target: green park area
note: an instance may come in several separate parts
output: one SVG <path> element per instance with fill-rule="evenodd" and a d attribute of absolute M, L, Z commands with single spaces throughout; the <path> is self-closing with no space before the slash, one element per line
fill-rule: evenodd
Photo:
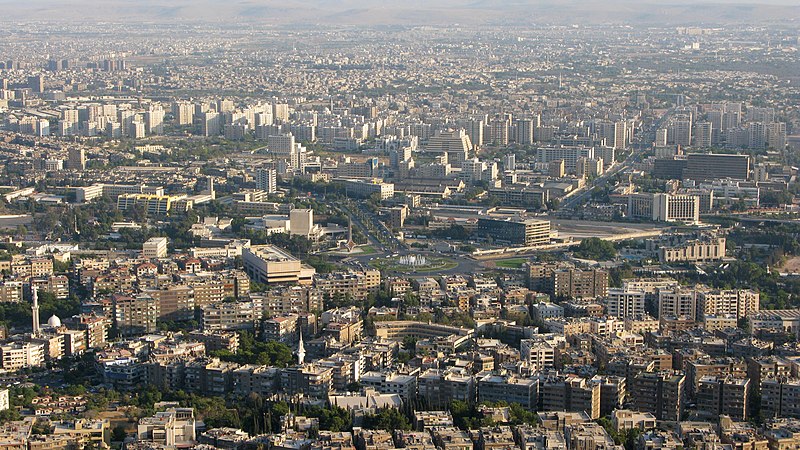
<path fill-rule="evenodd" d="M 524 258 L 511 258 L 509 259 L 504 259 L 495 261 L 496 267 L 514 269 L 520 269 L 527 260 Z"/>

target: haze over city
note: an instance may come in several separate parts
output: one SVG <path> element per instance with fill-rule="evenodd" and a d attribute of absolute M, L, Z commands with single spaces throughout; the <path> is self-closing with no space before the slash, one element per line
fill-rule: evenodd
<path fill-rule="evenodd" d="M 521 26 L 549 24 L 583 24 L 606 23 L 633 25 L 680 25 L 738 23 L 761 23 L 768 21 L 795 23 L 800 17 L 800 5 L 791 0 L 677 0 L 665 2 L 646 1 L 642 2 L 631 1 L 561 0 L 556 1 L 534 0 L 509 1 L 503 0 L 456 1 L 448 0 L 398 2 L 383 0 L 241 1 L 229 2 L 178 0 L 174 1 L 152 0 L 135 1 L 113 0 L 104 2 L 35 0 L 26 2 L 4 0 L 0 2 L 6 20 L 42 20 L 82 22 L 99 20 L 116 21 L 147 21 L 194 20 L 213 21 L 222 25 L 227 21 L 261 22 L 272 24 L 300 23 L 309 24 L 318 23 L 348 25 L 448 25 L 457 23 L 466 27 L 487 24 Z"/>
<path fill-rule="evenodd" d="M 787 450 L 800 448 L 800 6 L 789 0 L 670 1 L 500 0 L 120 1 L 0 0 L 0 448 L 18 450 Z"/>

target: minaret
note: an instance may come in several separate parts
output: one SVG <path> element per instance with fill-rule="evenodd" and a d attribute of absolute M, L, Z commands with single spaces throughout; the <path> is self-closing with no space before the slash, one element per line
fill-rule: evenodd
<path fill-rule="evenodd" d="M 207 194 L 211 196 L 212 200 L 216 199 L 214 184 L 214 179 L 212 176 L 208 176 L 207 179 Z"/>
<path fill-rule="evenodd" d="M 304 364 L 305 352 L 303 339 L 302 335 L 302 331 L 301 330 L 297 353 L 298 358 L 298 362 L 299 366 Z"/>
<path fill-rule="evenodd" d="M 37 337 L 40 333 L 40 320 L 39 316 L 38 293 L 38 287 L 32 287 L 32 315 L 33 335 Z"/>

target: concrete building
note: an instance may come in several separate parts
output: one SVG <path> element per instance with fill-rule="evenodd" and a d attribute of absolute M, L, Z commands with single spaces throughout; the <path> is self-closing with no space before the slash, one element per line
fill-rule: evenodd
<path fill-rule="evenodd" d="M 645 301 L 646 295 L 644 291 L 619 288 L 608 289 L 608 294 L 606 299 L 607 315 L 624 319 L 644 316 L 645 312 Z"/>
<path fill-rule="evenodd" d="M 658 296 L 659 308 L 659 319 L 668 317 L 685 318 L 689 319 L 693 321 L 696 319 L 696 310 L 697 294 L 695 290 L 678 287 L 674 288 L 659 290 Z"/>
<path fill-rule="evenodd" d="M 676 195 L 661 193 L 640 193 L 636 194 L 631 194 L 628 198 L 628 216 L 633 217 L 662 222 L 682 222 L 695 223 L 699 222 L 700 204 L 700 197 L 695 195 Z"/>
<path fill-rule="evenodd" d="M 315 270 L 311 267 L 303 265 L 301 261 L 282 249 L 269 245 L 261 245 L 243 249 L 242 254 L 244 268 L 251 279 L 263 283 L 290 283 L 311 284 Z"/>
<path fill-rule="evenodd" d="M 168 248 L 168 238 L 164 237 L 154 237 L 147 240 L 142 247 L 142 257 L 148 259 L 153 259 L 164 258 L 167 256 Z"/>
<path fill-rule="evenodd" d="M 393 197 L 395 185 L 392 183 L 386 183 L 377 179 L 335 179 L 334 182 L 343 184 L 347 194 L 361 198 L 368 198 L 376 194 L 382 201 Z"/>
<path fill-rule="evenodd" d="M 697 385 L 697 406 L 699 411 L 708 415 L 708 418 L 713 420 L 721 415 L 727 415 L 735 420 L 744 421 L 748 419 L 747 409 L 748 405 L 749 379 L 743 378 L 704 376 L 699 381 Z"/>
<path fill-rule="evenodd" d="M 264 192 L 269 194 L 277 192 L 277 173 L 275 169 L 260 168 L 256 170 L 255 179 L 256 184 L 256 188 L 264 191 Z"/>
<path fill-rule="evenodd" d="M 45 362 L 45 347 L 43 344 L 34 342 L 12 342 L 0 346 L 0 364 L 5 371 L 14 371 L 19 369 L 37 367 L 43 366 Z"/>
<path fill-rule="evenodd" d="M 476 235 L 499 242 L 504 242 L 518 246 L 530 246 L 545 245 L 550 243 L 550 238 L 551 226 L 549 221 L 533 219 L 521 220 L 507 220 L 487 218 L 479 218 L 476 230 Z"/>
<path fill-rule="evenodd" d="M 570 375 L 566 377 L 549 378 L 543 381 L 540 387 L 542 406 L 543 411 L 567 411 L 586 412 L 593 419 L 600 418 L 601 400 L 601 386 L 595 383 L 591 383 L 584 378 Z"/>
<path fill-rule="evenodd" d="M 539 383 L 538 379 L 520 378 L 511 376 L 507 377 L 489 374 L 478 380 L 478 402 L 490 402 L 505 401 L 509 403 L 519 403 L 522 407 L 530 410 L 535 409 L 538 403 L 539 391 Z"/>
<path fill-rule="evenodd" d="M 114 322 L 114 323 L 119 332 L 124 336 L 139 335 L 156 332 L 156 322 L 159 316 L 159 306 L 158 301 L 149 295 L 141 294 L 136 296 L 132 296 L 119 294 L 115 294 L 111 296 Z"/>
<path fill-rule="evenodd" d="M 172 447 L 191 446 L 196 443 L 196 438 L 194 410 L 191 408 L 171 408 L 162 412 L 157 412 L 154 416 L 141 418 L 137 426 L 137 440 Z"/>
<path fill-rule="evenodd" d="M 684 406 L 684 386 L 685 376 L 681 374 L 675 374 L 667 372 L 658 372 L 652 373 L 642 372 L 634 377 L 630 389 L 630 396 L 633 400 L 633 408 L 639 411 L 650 412 L 659 420 L 680 421 Z"/>
<path fill-rule="evenodd" d="M 691 153 L 687 155 L 687 164 L 686 168 L 683 172 L 683 178 L 700 181 L 729 178 L 736 180 L 745 180 L 749 179 L 750 169 L 750 157 L 746 155 L 720 154 L 709 154 Z"/>
<path fill-rule="evenodd" d="M 761 410 L 763 417 L 768 418 L 784 417 L 787 418 L 800 418 L 800 404 L 797 400 L 800 396 L 800 380 L 785 377 L 766 379 L 761 381 Z"/>

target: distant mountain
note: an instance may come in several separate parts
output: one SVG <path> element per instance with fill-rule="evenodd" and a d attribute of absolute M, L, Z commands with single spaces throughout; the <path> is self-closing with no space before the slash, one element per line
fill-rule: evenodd
<path fill-rule="evenodd" d="M 415 25 L 444 25 L 457 23 L 461 25 L 593 24 L 670 25 L 717 25 L 732 23 L 800 22 L 800 3 L 795 0 L 750 1 L 722 0 L 699 2 L 695 0 L 673 0 L 668 4 L 650 0 L 639 2 L 630 0 L 612 1 L 582 0 L 360 0 L 246 0 L 226 2 L 211 0 L 79 0 L 66 2 L 62 0 L 0 0 L 1 20 L 104 21 L 187 21 L 256 22 L 280 24 Z"/>

